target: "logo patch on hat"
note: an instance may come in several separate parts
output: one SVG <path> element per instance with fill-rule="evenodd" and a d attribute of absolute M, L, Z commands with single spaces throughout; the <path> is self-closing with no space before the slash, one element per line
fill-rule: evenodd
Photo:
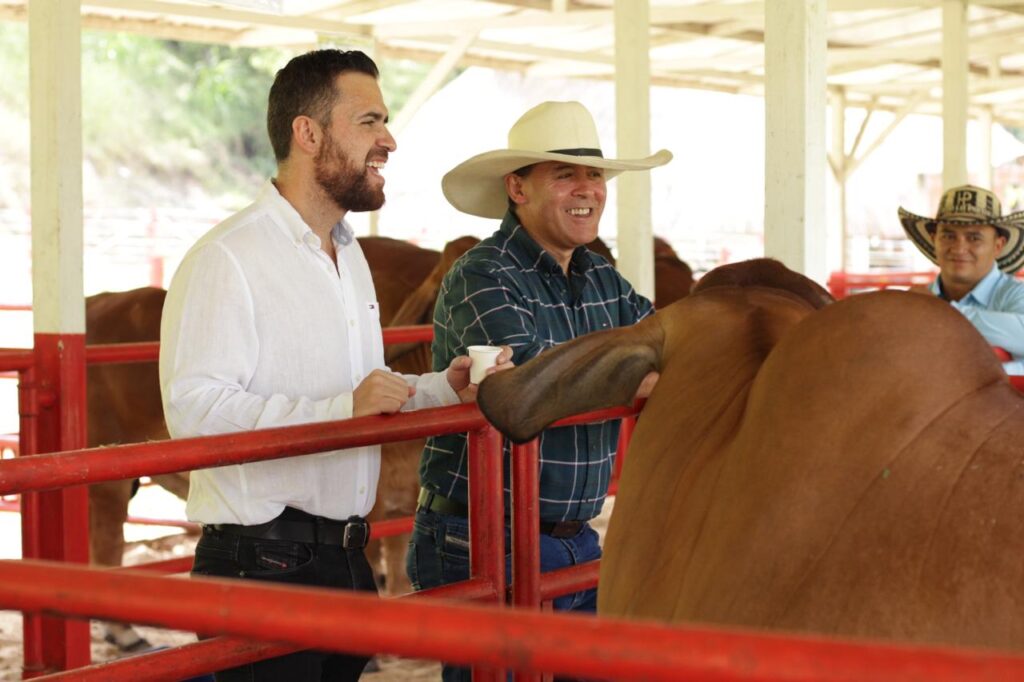
<path fill-rule="evenodd" d="M 959 213 L 977 213 L 977 194 L 970 190 L 962 189 L 955 191 L 953 198 L 953 202 L 952 212 Z"/>

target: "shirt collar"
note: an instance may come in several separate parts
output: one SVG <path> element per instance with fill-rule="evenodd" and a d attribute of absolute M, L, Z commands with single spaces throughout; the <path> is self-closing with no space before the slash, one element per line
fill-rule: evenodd
<path fill-rule="evenodd" d="M 993 264 L 992 268 L 986 276 L 982 278 L 968 294 L 961 299 L 960 303 L 972 302 L 984 307 L 988 306 L 997 285 L 1001 277 L 1001 273 L 997 264 Z M 942 292 L 941 280 L 941 276 L 937 276 L 932 286 L 933 293 L 940 296 Z"/>
<path fill-rule="evenodd" d="M 552 256 L 539 245 L 522 225 L 511 209 L 506 212 L 499 231 L 507 236 L 517 255 L 527 264 L 533 265 L 538 271 L 549 273 L 557 273 L 564 274 L 560 265 Z M 593 263 L 586 246 L 580 246 L 574 250 L 570 260 L 570 273 L 576 272 L 583 275 L 592 267 Z"/>
<path fill-rule="evenodd" d="M 258 201 L 274 208 L 276 214 L 279 219 L 278 223 L 292 238 L 297 243 L 305 242 L 315 244 L 320 240 L 298 213 L 292 204 L 280 194 L 271 178 L 263 186 Z M 354 232 L 344 219 L 332 227 L 331 235 L 336 245 L 340 247 L 349 245 L 354 238 Z"/>

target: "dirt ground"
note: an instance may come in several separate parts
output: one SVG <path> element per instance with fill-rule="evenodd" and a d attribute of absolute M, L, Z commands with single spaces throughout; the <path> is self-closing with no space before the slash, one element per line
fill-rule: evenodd
<path fill-rule="evenodd" d="M 125 565 L 155 561 L 193 553 L 196 539 L 184 536 L 178 528 L 128 524 L 126 528 L 126 538 L 129 543 L 125 556 Z M 378 658 L 379 672 L 365 673 L 361 679 L 367 682 L 420 682 L 440 680 L 441 665 L 437 662 L 405 659 L 388 656 Z M 0 681 L 21 680 L 22 654 L 22 616 L 20 612 L 0 611 Z M 145 486 L 131 503 L 130 515 L 142 517 L 168 519 L 184 519 L 184 503 L 163 490 L 153 486 Z M 20 559 L 20 528 L 18 515 L 14 513 L 0 513 L 0 559 Z M 195 641 L 195 634 L 140 626 L 136 630 L 155 647 L 175 647 Z M 115 647 L 103 641 L 100 624 L 94 621 L 91 626 L 92 638 L 92 658 L 94 662 L 110 661 L 118 657 L 119 653 Z M 603 537 L 612 506 L 609 502 L 605 507 L 605 512 L 594 524 Z"/>

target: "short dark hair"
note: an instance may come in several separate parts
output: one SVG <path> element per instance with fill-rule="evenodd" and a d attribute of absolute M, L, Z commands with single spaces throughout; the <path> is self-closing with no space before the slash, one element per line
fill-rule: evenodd
<path fill-rule="evenodd" d="M 323 49 L 309 52 L 291 59 L 276 75 L 268 97 L 267 123 L 269 138 L 278 162 L 285 160 L 289 155 L 292 135 L 292 123 L 297 116 L 309 116 L 326 127 L 329 122 L 329 116 L 339 94 L 335 87 L 335 80 L 339 74 L 351 71 L 361 72 L 379 78 L 379 71 L 373 60 L 360 50 L 345 51 L 334 49 Z"/>

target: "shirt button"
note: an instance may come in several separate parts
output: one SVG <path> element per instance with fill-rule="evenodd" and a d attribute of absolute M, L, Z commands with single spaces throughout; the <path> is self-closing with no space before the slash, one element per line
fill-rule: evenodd
<path fill-rule="evenodd" d="M 355 325 L 355 321 L 350 319 L 349 321 L 349 325 L 350 327 L 354 327 Z"/>
<path fill-rule="evenodd" d="M 359 494 L 365 494 L 366 490 L 366 487 L 364 486 L 360 486 L 358 490 Z"/>

